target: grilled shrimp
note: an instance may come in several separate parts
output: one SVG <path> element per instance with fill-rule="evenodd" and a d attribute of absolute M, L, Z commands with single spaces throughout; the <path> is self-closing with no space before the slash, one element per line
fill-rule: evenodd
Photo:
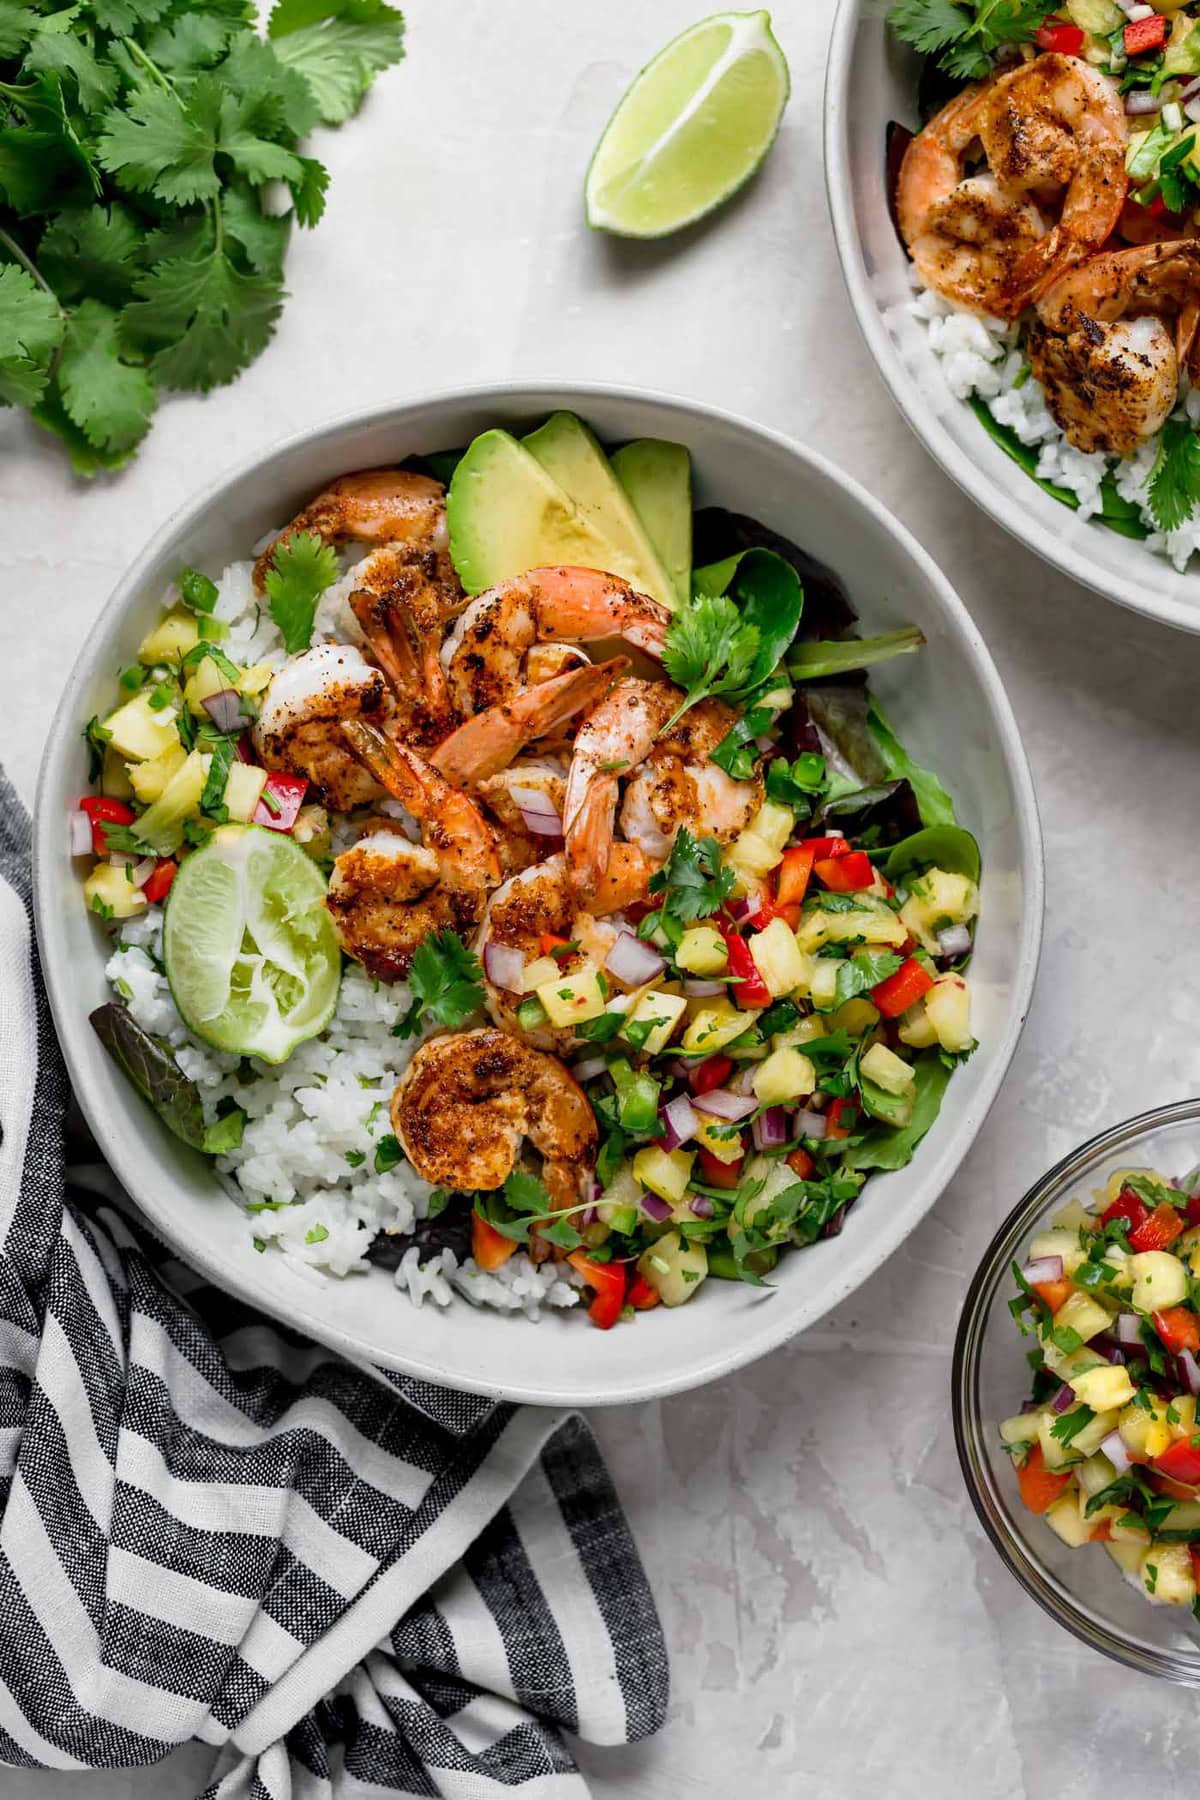
<path fill-rule="evenodd" d="M 428 750 L 442 741 L 458 722 L 439 653 L 445 630 L 465 602 L 456 582 L 446 581 L 437 569 L 438 558 L 432 553 L 414 556 L 407 545 L 389 544 L 371 552 L 354 567 L 349 578 L 354 585 L 346 600 L 360 639 L 385 676 L 392 696 L 390 714 L 396 734 L 414 748 Z"/>
<path fill-rule="evenodd" d="M 375 726 L 356 719 L 341 726 L 346 743 L 384 789 L 404 806 L 421 827 L 422 842 L 414 845 L 390 819 L 373 820 L 365 836 L 335 860 L 326 901 L 343 949 L 377 979 L 391 982 L 406 975 L 419 944 L 431 934 L 449 928 L 469 939 L 483 916 L 488 891 L 499 883 L 502 874 L 494 834 L 474 803 L 408 747 L 394 742 Z"/>
<path fill-rule="evenodd" d="M 598 665 L 584 664 L 520 690 L 471 717 L 441 743 L 431 757 L 432 764 L 458 786 L 472 786 L 500 773 L 530 744 L 549 737 L 574 716 L 599 702 L 628 664 L 628 659 L 618 658 Z"/>
<path fill-rule="evenodd" d="M 1127 456 L 1160 429 L 1177 403 L 1181 368 L 1196 357 L 1196 334 L 1200 316 L 1200 243 L 1183 239 L 1098 255 L 1060 277 L 1042 296 L 1028 339 L 1029 364 L 1045 389 L 1048 407 L 1072 444 L 1079 449 Z"/>
<path fill-rule="evenodd" d="M 597 1127 L 590 1105 L 576 1080 L 559 1061 L 491 1027 L 435 1037 L 419 1048 L 397 1086 L 391 1104 L 391 1124 L 411 1164 L 425 1180 L 453 1190 L 495 1191 L 513 1171 L 524 1140 L 543 1158 L 541 1177 L 557 1211 L 581 1204 L 597 1147 Z"/>
<path fill-rule="evenodd" d="M 569 1027 L 542 1026 L 528 1031 L 520 1026 L 516 1015 L 524 995 L 501 987 L 487 976 L 486 948 L 490 943 L 521 951 L 528 965 L 541 957 L 541 940 L 546 933 L 578 947 L 559 962 L 564 975 L 586 961 L 602 966 L 618 932 L 609 918 L 647 895 L 649 881 L 658 866 L 634 845 L 616 844 L 605 876 L 582 909 L 563 854 L 557 853 L 509 878 L 490 896 L 478 945 L 484 963 L 488 1008 L 495 1022 L 540 1048 L 568 1054 L 580 1042 Z"/>
<path fill-rule="evenodd" d="M 387 710 L 387 689 L 379 670 L 369 665 L 356 647 L 327 642 L 291 658 L 280 667 L 267 687 L 253 736 L 262 766 L 306 776 L 316 798 L 335 811 L 344 812 L 369 803 L 380 795 L 379 786 L 351 753 L 339 728 L 342 720 L 363 718 L 374 724 L 381 723 Z"/>
<path fill-rule="evenodd" d="M 1049 52 L 1010 71 L 962 90 L 911 141 L 902 164 L 896 194 L 900 229 L 922 282 L 964 307 L 1003 317 L 1016 317 L 1054 276 L 1102 244 L 1118 222 L 1127 187 L 1124 165 L 1126 126 L 1122 106 L 1106 79 L 1082 60 Z M 968 174 L 968 165 L 980 155 L 986 167 Z"/>
<path fill-rule="evenodd" d="M 625 678 L 583 723 L 575 740 L 564 805 L 564 829 L 569 866 L 584 892 L 589 892 L 606 871 L 614 848 L 614 828 L 621 780 L 630 775 L 621 810 L 621 825 L 626 837 L 656 862 L 664 860 L 680 827 L 727 842 L 746 826 L 762 801 L 762 778 L 738 782 L 708 758 L 736 721 L 736 714 L 719 700 L 703 701 L 664 731 L 686 696 L 669 682 Z"/>
<path fill-rule="evenodd" d="M 455 625 L 443 649 L 452 698 L 464 718 L 505 701 L 531 680 L 527 658 L 535 646 L 563 640 L 574 643 L 620 638 L 656 658 L 661 656 L 670 615 L 660 603 L 638 593 L 620 577 L 581 567 L 559 566 L 536 569 L 505 581 L 472 600 Z"/>
<path fill-rule="evenodd" d="M 403 545 L 411 557 L 432 552 L 450 585 L 457 585 L 450 561 L 444 487 L 430 477 L 393 467 L 352 473 L 339 478 L 319 494 L 270 543 L 256 562 L 254 573 L 255 586 L 262 591 L 276 546 L 300 532 L 312 532 L 329 545 L 356 542 L 371 545 Z"/>

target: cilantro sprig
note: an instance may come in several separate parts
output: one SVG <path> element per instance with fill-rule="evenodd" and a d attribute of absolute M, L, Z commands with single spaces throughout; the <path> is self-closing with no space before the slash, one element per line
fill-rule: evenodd
<path fill-rule="evenodd" d="M 936 57 L 940 67 L 954 79 L 973 80 L 985 78 L 992 68 L 992 54 L 1004 44 L 1031 42 L 1038 28 L 1048 16 L 1058 10 L 1058 0 L 899 0 L 888 16 L 894 32 L 925 55 Z"/>
<path fill-rule="evenodd" d="M 737 605 L 727 596 L 696 595 L 676 613 L 667 631 L 662 663 L 670 679 L 685 690 L 685 699 L 663 730 L 669 730 L 685 712 L 706 698 L 725 695 L 731 697 L 744 690 L 752 677 L 759 651 L 760 635 L 756 625 L 745 622 Z"/>
<path fill-rule="evenodd" d="M 4 77 L 3 153 L 0 157 L 0 405 L 20 406 L 64 441 L 73 466 L 85 476 L 122 466 L 144 438 L 163 390 L 207 391 L 234 379 L 268 344 L 284 301 L 283 266 L 291 226 L 313 227 L 321 218 L 328 176 L 323 164 L 300 150 L 301 141 L 317 124 L 338 125 L 354 112 L 377 73 L 403 56 L 403 16 L 383 0 L 277 0 L 262 39 L 243 0 L 98 0 L 61 10 L 0 2 L 0 72 Z M 282 218 L 263 209 L 263 187 L 270 180 L 286 184 L 292 205 Z"/>
<path fill-rule="evenodd" d="M 647 937 L 660 927 L 671 942 L 678 942 L 685 927 L 720 910 L 733 885 L 735 871 L 722 865 L 720 846 L 714 838 L 695 839 L 685 827 L 681 826 L 664 865 L 649 881 L 649 893 L 659 900 L 656 910 L 646 915 L 639 927 L 639 935 Z"/>
<path fill-rule="evenodd" d="M 456 931 L 446 930 L 424 940 L 415 953 L 407 979 L 414 997 L 409 1010 L 393 1028 L 393 1035 L 406 1038 L 426 1026 L 435 1025 L 453 1029 L 483 1007 L 486 1000 L 480 961 L 464 944 Z"/>
<path fill-rule="evenodd" d="M 1191 518 L 1200 500 L 1200 439 L 1189 420 L 1168 419 L 1162 428 L 1159 451 L 1148 485 L 1147 495 L 1149 508 L 1160 530 L 1167 532 L 1175 530 Z"/>
<path fill-rule="evenodd" d="M 319 596 L 339 577 L 336 552 L 314 532 L 299 532 L 280 542 L 274 548 L 271 566 L 264 578 L 270 615 L 282 633 L 286 651 L 292 654 L 309 648 Z"/>

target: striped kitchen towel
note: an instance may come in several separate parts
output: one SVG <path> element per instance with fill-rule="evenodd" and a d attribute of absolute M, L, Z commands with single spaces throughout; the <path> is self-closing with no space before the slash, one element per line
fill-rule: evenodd
<path fill-rule="evenodd" d="M 640 1739 L 661 1725 L 667 1696 L 667 1661 L 653 1601 L 617 1499 L 586 1424 L 568 1413 L 513 1408 L 354 1368 L 215 1291 L 149 1236 L 106 1170 L 68 1168 L 63 1151 L 68 1088 L 37 970 L 30 929 L 28 820 L 0 776 L 0 1671 L 0 1763 L 70 1770 L 151 1765 L 193 1737 L 215 1746 L 208 1800 L 309 1800 L 406 1794 L 478 1800 L 513 1789 L 531 1797 L 585 1795 L 563 1732 L 602 1744 Z"/>

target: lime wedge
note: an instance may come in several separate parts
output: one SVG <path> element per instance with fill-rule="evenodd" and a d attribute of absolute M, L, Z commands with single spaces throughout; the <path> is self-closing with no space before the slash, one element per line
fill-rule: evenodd
<path fill-rule="evenodd" d="M 787 62 L 771 30 L 768 12 L 714 14 L 678 36 L 642 70 L 624 96 L 604 132 L 589 169 L 585 189 L 588 224 L 630 238 L 663 236 L 704 216 L 740 188 L 761 165 L 776 136 L 790 88 Z"/>
<path fill-rule="evenodd" d="M 342 957 L 325 904 L 326 884 L 318 868 L 291 838 L 264 828 L 226 826 L 182 862 L 168 896 L 163 941 L 165 970 L 175 1003 L 186 1026 L 198 1037 L 219 1050 L 281 1063 L 300 1043 L 322 1031 L 336 1006 Z"/>

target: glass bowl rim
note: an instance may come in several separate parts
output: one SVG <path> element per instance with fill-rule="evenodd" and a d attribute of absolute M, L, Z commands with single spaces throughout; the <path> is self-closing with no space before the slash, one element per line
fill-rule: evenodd
<path fill-rule="evenodd" d="M 953 1429 L 960 1468 L 976 1515 L 1003 1564 L 1041 1608 L 1079 1640 L 1120 1664 L 1187 1686 L 1200 1687 L 1200 1644 L 1192 1657 L 1144 1646 L 1082 1611 L 1056 1577 L 1028 1552 L 1009 1520 L 1010 1508 L 999 1494 L 980 1450 L 984 1422 L 979 1390 L 983 1333 L 1000 1285 L 1031 1222 L 1045 1210 L 1051 1195 L 1080 1178 L 1091 1164 L 1134 1143 L 1154 1130 L 1200 1119 L 1199 1096 L 1150 1109 L 1103 1130 L 1068 1152 L 1030 1187 L 996 1230 L 980 1259 L 965 1295 L 955 1335 L 951 1372 Z"/>

